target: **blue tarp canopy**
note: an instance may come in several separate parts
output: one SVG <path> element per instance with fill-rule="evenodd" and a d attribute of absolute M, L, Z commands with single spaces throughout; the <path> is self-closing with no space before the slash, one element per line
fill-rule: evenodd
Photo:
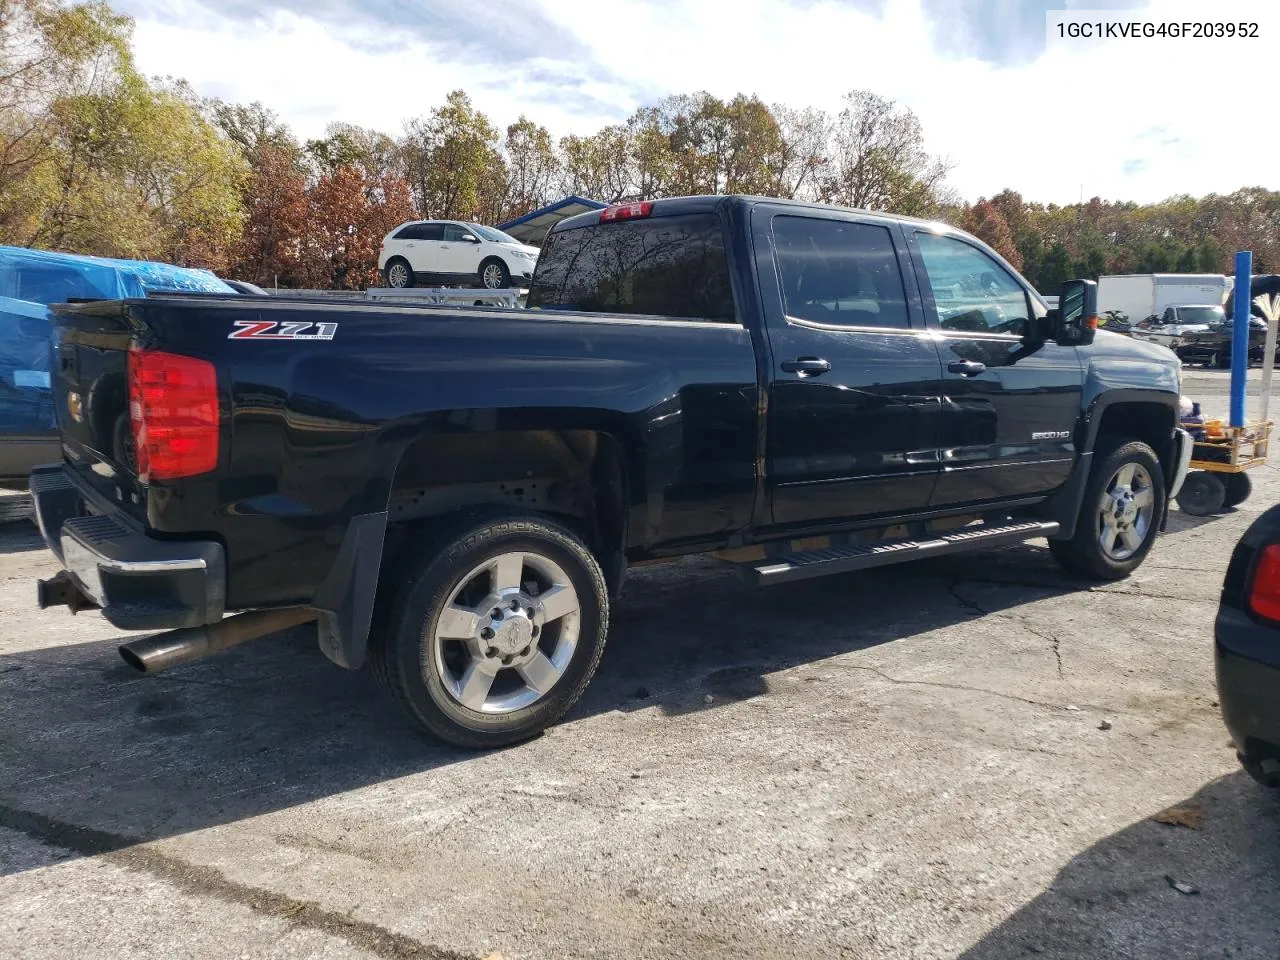
<path fill-rule="evenodd" d="M 41 435 L 57 430 L 51 391 L 51 332 L 47 305 L 74 299 L 116 299 L 145 297 L 148 292 L 171 291 L 235 294 L 234 290 L 208 271 L 144 261 L 115 260 L 0 246 L 0 434 Z"/>
<path fill-rule="evenodd" d="M 572 195 L 545 207 L 503 224 L 498 225 L 497 229 L 526 244 L 540 246 L 551 228 L 561 220 L 593 210 L 604 209 L 608 204 L 595 200 Z"/>

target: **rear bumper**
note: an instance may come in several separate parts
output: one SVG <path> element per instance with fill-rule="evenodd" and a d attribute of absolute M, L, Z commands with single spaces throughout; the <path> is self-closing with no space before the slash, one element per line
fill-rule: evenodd
<path fill-rule="evenodd" d="M 31 474 L 30 485 L 38 524 L 45 542 L 56 555 L 76 587 L 101 608 L 106 619 L 121 629 L 170 629 L 215 623 L 223 617 L 226 596 L 225 555 L 221 544 L 211 541 L 161 541 L 149 536 L 109 510 L 93 511 L 87 498 L 62 466 L 41 467 Z M 42 599 L 51 592 L 41 591 Z"/>
<path fill-rule="evenodd" d="M 1216 646 L 1216 670 L 1222 716 L 1241 760 L 1253 775 L 1269 786 L 1280 787 L 1280 647 L 1275 662 L 1261 662 L 1233 651 L 1218 642 Z"/>

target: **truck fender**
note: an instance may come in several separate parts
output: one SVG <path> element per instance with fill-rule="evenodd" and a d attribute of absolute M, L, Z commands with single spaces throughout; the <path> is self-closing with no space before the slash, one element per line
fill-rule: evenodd
<path fill-rule="evenodd" d="M 1067 481 L 1048 504 L 1048 516 L 1060 524 L 1059 532 L 1051 539 L 1069 539 L 1074 536 L 1078 520 L 1083 508 L 1083 499 L 1092 468 L 1095 451 L 1106 412 L 1114 407 L 1142 404 L 1149 410 L 1152 404 L 1169 410 L 1169 430 L 1167 436 L 1158 436 L 1142 431 L 1134 433 L 1134 437 L 1150 443 L 1162 465 L 1168 484 L 1176 467 L 1174 428 L 1177 423 L 1178 395 L 1167 391 L 1138 388 L 1117 388 L 1098 393 L 1083 411 L 1077 433 L 1079 454 L 1076 465 Z"/>

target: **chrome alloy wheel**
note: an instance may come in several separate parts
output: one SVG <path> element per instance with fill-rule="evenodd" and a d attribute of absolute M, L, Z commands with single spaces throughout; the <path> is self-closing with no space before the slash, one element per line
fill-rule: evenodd
<path fill-rule="evenodd" d="M 1152 480 L 1145 467 L 1136 463 L 1128 463 L 1121 467 L 1111 479 L 1101 498 L 1096 522 L 1100 546 L 1104 554 L 1115 561 L 1125 561 L 1141 549 L 1152 529 L 1155 500 Z"/>
<path fill-rule="evenodd" d="M 507 714 L 533 705 L 550 691 L 568 667 L 578 643 L 581 617 L 580 599 L 567 574 L 558 564 L 534 552 L 506 552 L 476 567 L 456 583 L 439 617 L 424 630 L 424 656 L 430 656 L 448 694 L 464 708 L 487 714 Z"/>
<path fill-rule="evenodd" d="M 483 285 L 488 289 L 499 289 L 503 287 L 503 283 L 502 268 L 496 263 L 490 263 L 485 268 L 482 275 Z"/>
<path fill-rule="evenodd" d="M 388 285 L 392 288 L 401 289 L 408 286 L 409 276 L 409 271 L 407 266 L 402 262 L 396 262 L 391 265 L 387 272 L 387 277 Z"/>

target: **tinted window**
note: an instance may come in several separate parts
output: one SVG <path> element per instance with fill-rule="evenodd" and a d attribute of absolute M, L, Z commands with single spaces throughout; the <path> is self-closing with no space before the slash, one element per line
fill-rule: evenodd
<path fill-rule="evenodd" d="M 977 248 L 954 238 L 919 231 L 916 236 L 941 327 L 946 330 L 1006 333 L 1024 335 L 1028 329 L 1029 306 L 1026 292 L 999 263 Z"/>
<path fill-rule="evenodd" d="M 394 237 L 398 240 L 441 240 L 443 236 L 443 228 L 441 224 L 431 223 L 418 223 L 408 225 L 400 230 Z"/>
<path fill-rule="evenodd" d="M 779 215 L 773 219 L 775 255 L 787 316 L 798 319 L 853 326 L 905 328 L 909 325 L 903 280 L 889 231 L 886 227 L 833 220 Z"/>
<path fill-rule="evenodd" d="M 471 230 L 455 224 L 445 224 L 443 227 L 443 240 L 456 242 L 461 240 L 464 235 L 471 234 Z"/>
<path fill-rule="evenodd" d="M 723 234 L 718 217 L 712 213 L 614 222 L 551 233 L 543 247 L 527 301 L 529 308 L 578 310 L 732 322 L 735 318 Z"/>

